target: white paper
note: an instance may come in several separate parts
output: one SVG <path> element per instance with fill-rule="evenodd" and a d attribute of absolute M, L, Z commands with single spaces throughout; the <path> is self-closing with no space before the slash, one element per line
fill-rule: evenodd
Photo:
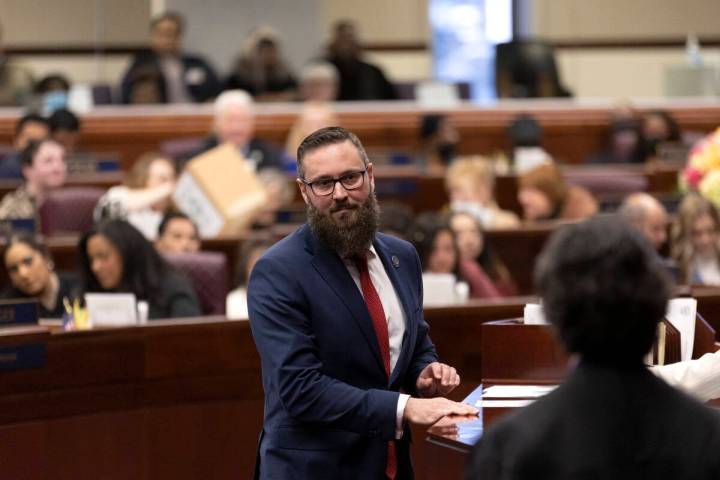
<path fill-rule="evenodd" d="M 697 300 L 693 298 L 674 298 L 669 301 L 666 314 L 667 320 L 680 332 L 681 354 L 681 361 L 691 360 L 694 344 L 695 329 L 697 306 Z"/>
<path fill-rule="evenodd" d="M 423 306 L 441 306 L 452 305 L 456 303 L 456 288 L 455 290 L 456 279 L 454 275 L 450 274 L 442 274 L 424 273 L 422 276 L 424 295 L 423 302 Z"/>
<path fill-rule="evenodd" d="M 136 298 L 134 294 L 128 293 L 86 293 L 85 298 L 89 321 L 91 327 L 112 327 L 133 325 L 137 324 Z"/>
<path fill-rule="evenodd" d="M 558 385 L 494 385 L 483 390 L 483 398 L 535 398 L 546 395 L 555 389 Z"/>
<path fill-rule="evenodd" d="M 454 106 L 460 104 L 456 85 L 447 82 L 427 81 L 418 84 L 415 88 L 415 94 L 417 102 L 421 105 L 427 107 L 431 107 Z"/>
<path fill-rule="evenodd" d="M 224 223 L 224 219 L 221 214 L 206 195 L 198 183 L 189 172 L 185 172 L 181 176 L 176 186 L 173 196 L 173 200 L 180 210 L 191 218 L 198 227 L 201 238 L 209 238 L 218 234 Z"/>
<path fill-rule="evenodd" d="M 476 402 L 475 407 L 480 408 L 519 408 L 524 407 L 532 403 L 535 399 L 511 400 L 489 400 L 481 399 Z"/>
<path fill-rule="evenodd" d="M 547 324 L 541 304 L 526 304 L 524 308 L 524 314 L 523 318 L 525 324 L 534 325 L 538 325 Z"/>
<path fill-rule="evenodd" d="M 552 162 L 547 152 L 540 147 L 517 147 L 514 151 L 514 163 L 515 171 L 519 176 L 541 165 Z"/>

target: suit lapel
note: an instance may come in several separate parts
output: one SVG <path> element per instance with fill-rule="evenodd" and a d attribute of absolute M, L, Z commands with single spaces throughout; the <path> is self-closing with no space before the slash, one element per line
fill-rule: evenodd
<path fill-rule="evenodd" d="M 345 305 L 351 315 L 357 323 L 377 363 L 378 367 L 384 374 L 385 370 L 373 324 L 366 303 L 341 258 L 333 251 L 316 244 L 315 253 L 311 261 L 312 265 L 328 285 Z"/>
<path fill-rule="evenodd" d="M 390 250 L 380 238 L 376 237 L 376 241 L 374 243 L 375 249 L 382 262 L 386 272 L 390 280 L 399 299 L 405 315 L 406 323 L 399 357 L 393 372 L 391 372 L 390 385 L 394 382 L 398 373 L 404 370 L 401 366 L 406 360 L 410 350 L 408 347 L 409 342 L 414 342 L 412 326 L 414 321 L 412 316 L 415 312 L 416 306 L 411 303 L 412 296 L 410 289 L 414 282 L 409 282 L 405 280 L 408 271 L 409 265 L 404 265 L 400 262 L 398 253 Z"/>

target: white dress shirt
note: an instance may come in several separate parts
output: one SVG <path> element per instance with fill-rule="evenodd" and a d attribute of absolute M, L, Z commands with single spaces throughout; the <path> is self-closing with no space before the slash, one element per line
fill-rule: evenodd
<path fill-rule="evenodd" d="M 390 370 L 393 371 L 399 358 L 406 326 L 406 316 L 401 304 L 400 300 L 374 247 L 372 244 L 367 254 L 369 274 L 374 287 L 380 298 L 388 327 L 390 358 Z M 405 394 L 400 394 L 396 412 L 396 439 L 402 438 L 402 426 L 405 407 L 410 396 Z M 359 272 L 352 259 L 347 258 L 343 260 L 357 287 L 362 292 Z"/>
<path fill-rule="evenodd" d="M 707 353 L 698 359 L 690 360 L 667 365 L 651 367 L 651 371 L 671 385 L 684 391 L 703 402 L 720 397 L 720 351 L 712 353 Z"/>

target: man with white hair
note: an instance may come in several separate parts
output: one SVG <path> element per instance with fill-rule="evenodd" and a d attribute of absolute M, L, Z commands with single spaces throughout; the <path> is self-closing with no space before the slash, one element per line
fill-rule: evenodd
<path fill-rule="evenodd" d="M 648 193 L 640 192 L 629 195 L 623 202 L 618 212 L 634 226 L 640 230 L 643 235 L 651 244 L 657 252 L 663 247 L 667 240 L 667 235 L 668 217 L 667 212 L 663 205 L 654 197 Z"/>
<path fill-rule="evenodd" d="M 653 247 L 661 264 L 676 281 L 679 277 L 679 271 L 675 262 L 670 258 L 662 256 L 661 252 L 667 241 L 668 215 L 664 206 L 653 196 L 644 192 L 637 192 L 626 197 L 617 212 L 632 225 L 637 228 Z"/>
<path fill-rule="evenodd" d="M 253 169 L 257 171 L 268 168 L 284 169 L 285 164 L 292 162 L 283 151 L 259 139 L 253 137 L 255 127 L 254 102 L 252 98 L 245 90 L 227 90 L 217 97 L 214 104 L 213 135 L 206 140 L 201 148 L 191 154 L 189 159 L 224 143 L 230 143 L 234 144 Z"/>
<path fill-rule="evenodd" d="M 309 64 L 302 69 L 300 76 L 299 94 L 302 101 L 329 102 L 335 101 L 337 97 L 339 78 L 338 72 L 334 65 L 328 62 L 318 61 Z"/>

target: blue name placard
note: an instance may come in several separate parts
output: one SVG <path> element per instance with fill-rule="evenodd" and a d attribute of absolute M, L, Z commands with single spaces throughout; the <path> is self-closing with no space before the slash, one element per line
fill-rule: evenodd
<path fill-rule="evenodd" d="M 0 220 L 0 233 L 4 236 L 8 237 L 15 233 L 22 233 L 35 234 L 35 218 L 18 218 L 16 219 L 8 219 Z"/>
<path fill-rule="evenodd" d="M 38 323 L 38 311 L 37 302 L 24 300 L 18 301 L 11 300 L 0 302 L 0 327 L 7 326 L 12 326 L 34 324 Z"/>
<path fill-rule="evenodd" d="M 44 344 L 27 344 L 23 345 L 17 345 L 4 347 L 0 347 L 0 371 L 17 370 L 23 369 L 40 368 L 44 367 L 46 362 L 46 350 Z"/>

